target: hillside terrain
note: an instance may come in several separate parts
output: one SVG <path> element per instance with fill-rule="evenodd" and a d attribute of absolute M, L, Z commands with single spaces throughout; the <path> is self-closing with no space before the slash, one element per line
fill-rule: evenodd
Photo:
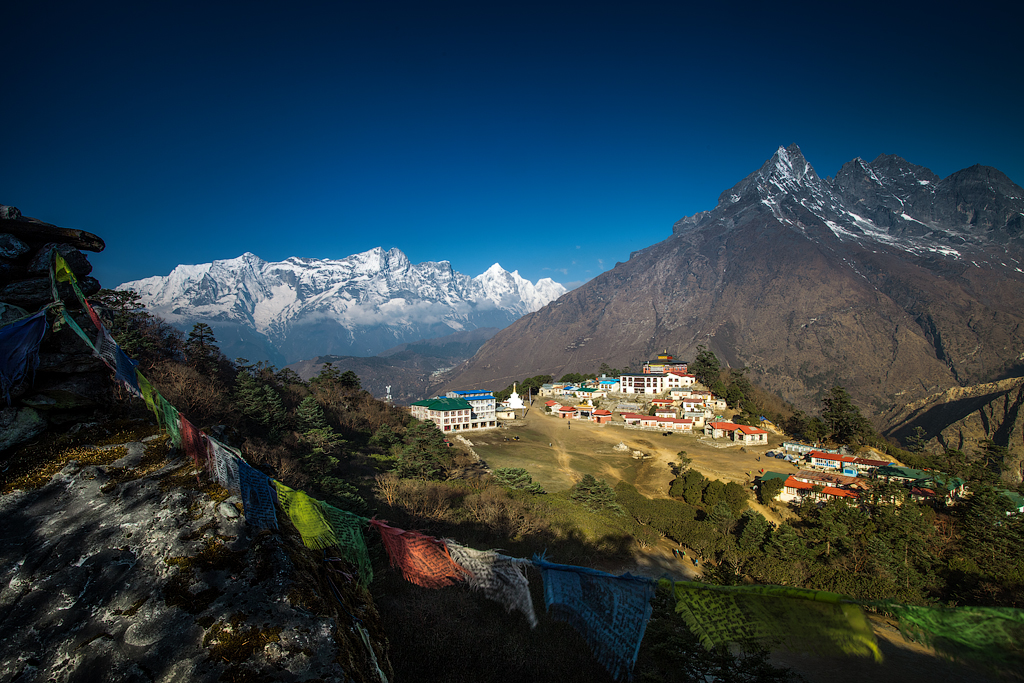
<path fill-rule="evenodd" d="M 780 150 L 758 170 L 722 194 L 715 209 L 679 220 L 667 240 L 632 254 L 631 258 L 501 331 L 447 378 L 445 387 L 500 386 L 522 377 L 593 371 L 602 363 L 633 368 L 667 348 L 680 358 L 693 358 L 703 344 L 733 368 L 746 368 L 751 381 L 804 409 L 816 408 L 822 392 L 839 383 L 878 425 L 882 412 L 949 388 L 990 381 L 1018 372 L 1024 343 L 1024 190 L 993 168 L 974 166 L 941 180 L 927 169 L 886 154 L 870 163 L 856 159 L 844 165 L 834 178 L 820 178 L 795 145 Z"/>
<path fill-rule="evenodd" d="M 998 465 L 1006 482 L 1015 485 L 1024 479 L 1024 378 L 1013 378 L 990 383 L 961 387 L 954 387 L 893 410 L 884 416 L 887 424 L 886 433 L 904 442 L 916 435 L 919 427 L 922 431 L 923 447 L 931 451 L 953 449 L 965 452 L 979 451 L 989 442 L 1005 447 L 1007 452 Z"/>
<path fill-rule="evenodd" d="M 286 366 L 305 380 L 311 379 L 320 373 L 326 363 L 330 363 L 339 370 L 355 372 L 361 380 L 362 387 L 382 399 L 388 395 L 388 386 L 393 401 L 401 406 L 429 397 L 431 389 L 438 384 L 437 376 L 472 357 L 484 342 L 498 332 L 498 328 L 479 328 L 472 330 L 399 345 L 373 356 L 319 356 Z"/>

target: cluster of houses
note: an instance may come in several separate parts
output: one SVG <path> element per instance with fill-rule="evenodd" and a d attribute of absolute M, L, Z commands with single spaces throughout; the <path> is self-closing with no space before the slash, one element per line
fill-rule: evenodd
<path fill-rule="evenodd" d="M 906 487 L 908 497 L 919 502 L 941 501 L 948 505 L 956 503 L 966 495 L 966 481 L 938 471 L 909 468 L 889 461 L 857 457 L 847 453 L 820 450 L 803 444 L 788 442 L 783 446 L 790 455 L 785 459 L 804 463 L 809 467 L 790 474 L 768 471 L 760 476 L 761 483 L 774 479 L 783 480 L 783 487 L 777 499 L 787 503 L 799 503 L 806 499 L 820 502 L 841 498 L 855 501 L 862 498 L 877 482 L 893 482 Z M 1024 497 L 1011 491 L 1003 491 L 1018 512 L 1024 512 Z"/>
<path fill-rule="evenodd" d="M 704 389 L 696 388 L 696 377 L 688 373 L 686 363 L 675 359 L 666 352 L 645 363 L 640 374 L 623 374 L 616 378 L 602 377 L 579 383 L 547 383 L 540 388 L 539 395 L 546 399 L 544 406 L 549 413 L 562 419 L 583 420 L 604 424 L 611 422 L 614 416 L 611 410 L 596 406 L 597 399 L 607 399 L 611 395 L 649 395 L 657 396 L 649 401 L 653 415 L 640 414 L 641 403 L 619 403 L 616 410 L 627 427 L 668 432 L 702 433 L 715 439 L 727 439 L 744 445 L 768 445 L 768 432 L 759 428 L 713 419 L 727 409 L 725 400 Z M 434 422 L 444 432 L 488 429 L 497 426 L 497 420 L 515 418 L 515 410 L 526 407 L 514 389 L 509 401 L 498 404 L 492 392 L 483 390 L 451 391 L 444 396 L 413 403 L 411 409 L 413 417 Z"/>

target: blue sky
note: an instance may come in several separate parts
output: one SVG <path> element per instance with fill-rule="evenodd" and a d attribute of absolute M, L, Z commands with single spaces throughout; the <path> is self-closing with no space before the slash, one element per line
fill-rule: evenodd
<path fill-rule="evenodd" d="M 1019 184 L 1024 182 L 1024 60 L 1019 57 L 1018 17 L 966 6 L 955 15 L 934 4 L 725 5 L 719 10 L 682 3 L 210 2 L 83 3 L 19 0 L 5 7 L 5 35 L 0 50 L 6 104 L 0 108 L 0 200 L 44 221 L 95 232 L 107 241 L 107 251 L 90 257 L 104 286 L 168 272 L 178 263 L 202 263 L 250 251 L 270 261 L 294 256 L 339 258 L 378 246 L 402 249 L 413 262 L 448 260 L 460 272 L 475 276 L 495 262 L 532 280 L 547 276 L 569 285 L 587 280 L 666 237 L 678 218 L 715 207 L 718 195 L 759 167 L 781 145 L 797 143 L 821 176 L 832 175 L 849 159 L 894 152 L 943 176 L 976 163 L 997 167 Z"/>

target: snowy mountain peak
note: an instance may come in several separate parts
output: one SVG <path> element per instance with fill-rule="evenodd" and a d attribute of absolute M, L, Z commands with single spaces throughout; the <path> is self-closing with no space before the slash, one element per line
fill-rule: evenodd
<path fill-rule="evenodd" d="M 184 330 L 200 320 L 212 325 L 226 353 L 236 352 L 252 360 L 268 359 L 282 363 L 325 354 L 372 355 L 398 344 L 481 327 L 504 327 L 522 315 L 536 311 L 568 290 L 546 277 L 535 284 L 495 264 L 474 279 L 453 270 L 449 261 L 412 264 L 402 250 L 376 248 L 340 259 L 289 258 L 279 262 L 268 262 L 248 252 L 238 257 L 197 265 L 179 265 L 169 275 L 124 283 L 117 288 L 137 290 L 146 308 Z"/>

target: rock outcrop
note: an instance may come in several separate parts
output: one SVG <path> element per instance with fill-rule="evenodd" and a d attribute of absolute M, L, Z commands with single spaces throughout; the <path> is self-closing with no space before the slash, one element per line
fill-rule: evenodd
<path fill-rule="evenodd" d="M 66 424 L 85 418 L 108 405 L 113 398 L 107 368 L 66 325 L 61 329 L 48 328 L 40 349 L 38 368 L 23 382 L 12 389 L 10 405 L 0 397 L 0 453 L 36 437 L 51 424 Z M 53 302 L 50 269 L 54 249 L 61 254 L 76 277 L 85 297 L 100 291 L 100 283 L 89 275 L 93 267 L 81 250 L 101 251 L 104 247 L 102 239 L 85 231 L 63 228 L 22 216 L 15 207 L 0 206 L 0 324 L 6 324 L 35 312 Z M 59 283 L 58 292 L 72 317 L 85 330 L 95 330 L 82 310 L 75 294 L 69 283 Z"/>
<path fill-rule="evenodd" d="M 201 681 L 236 680 L 287 681 L 379 681 L 378 666 L 390 672 L 377 612 L 367 594 L 350 581 L 338 580 L 338 590 L 346 605 L 334 602 L 317 555 L 303 547 L 295 530 L 263 531 L 247 526 L 237 501 L 214 484 L 200 484 L 189 461 L 167 447 L 165 435 L 99 447 L 86 445 L 75 447 L 76 456 L 36 491 L 19 490 L 0 496 L 0 513 L 6 521 L 0 533 L 0 627 L 6 635 L 0 642 L 0 681 Z M 373 654 L 356 628 L 355 619 L 372 634 Z"/>
<path fill-rule="evenodd" d="M 247 526 L 238 500 L 199 473 L 147 422 L 109 422 L 117 400 L 111 371 L 67 325 L 57 326 L 62 306 L 90 337 L 97 332 L 67 284 L 60 286 L 61 304 L 55 305 L 39 350 L 38 366 L 0 400 L 0 596 L 0 681 L 37 681 L 382 681 L 391 674 L 387 643 L 371 595 L 350 576 L 325 567 L 324 555 L 307 550 L 284 515 L 276 532 Z M 0 324 L 12 323 L 53 303 L 49 271 L 53 249 L 63 256 L 87 296 L 100 288 L 81 249 L 99 251 L 104 242 L 94 235 L 25 219 L 12 207 L 0 206 Z"/>

